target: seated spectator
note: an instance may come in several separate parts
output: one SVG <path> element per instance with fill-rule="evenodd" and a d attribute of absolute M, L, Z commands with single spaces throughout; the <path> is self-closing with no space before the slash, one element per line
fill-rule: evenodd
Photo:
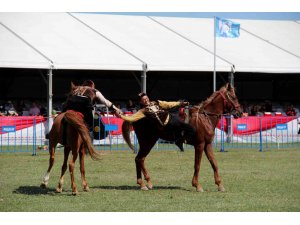
<path fill-rule="evenodd" d="M 16 102 L 15 107 L 16 111 L 19 115 L 23 115 L 23 112 L 26 108 L 26 106 L 23 100 L 20 100 Z"/>
<path fill-rule="evenodd" d="M 32 104 L 32 105 L 29 110 L 29 115 L 32 116 L 36 116 L 40 115 L 40 109 L 34 101 Z"/>
<path fill-rule="evenodd" d="M 7 116 L 18 116 L 18 113 L 16 111 L 14 106 L 11 101 L 8 101 L 5 105 L 5 111 L 7 112 Z"/>
<path fill-rule="evenodd" d="M 266 113 L 267 112 L 268 112 L 272 113 L 273 111 L 272 103 L 270 101 L 266 100 L 265 103 L 264 108 Z"/>
<path fill-rule="evenodd" d="M 287 107 L 286 114 L 288 116 L 296 116 L 297 114 L 293 106 L 294 105 L 290 105 Z"/>
<path fill-rule="evenodd" d="M 132 100 L 128 100 L 128 102 L 126 106 L 126 111 L 134 113 L 138 111 L 137 110 L 136 106 L 133 102 Z"/>
<path fill-rule="evenodd" d="M 250 115 L 253 116 L 257 116 L 259 111 L 259 106 L 257 105 L 253 105 L 251 108 L 251 110 Z"/>

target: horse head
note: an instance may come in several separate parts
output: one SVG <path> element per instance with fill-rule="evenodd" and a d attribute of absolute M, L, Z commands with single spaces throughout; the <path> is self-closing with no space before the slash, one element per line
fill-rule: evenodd
<path fill-rule="evenodd" d="M 235 88 L 229 83 L 227 83 L 220 91 L 220 95 L 222 96 L 224 103 L 224 111 L 225 115 L 227 113 L 234 116 L 234 118 L 240 118 L 242 115 L 242 109 L 240 105 L 237 97 L 235 93 Z"/>
<path fill-rule="evenodd" d="M 72 81 L 71 84 L 71 92 L 70 90 L 69 96 L 77 95 L 80 96 L 84 96 L 90 99 L 91 103 L 92 101 L 93 103 L 96 98 L 96 89 L 93 88 L 88 86 L 76 86 Z"/>

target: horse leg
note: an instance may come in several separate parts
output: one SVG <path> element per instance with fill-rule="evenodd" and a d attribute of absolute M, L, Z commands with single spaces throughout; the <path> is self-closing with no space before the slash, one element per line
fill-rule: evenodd
<path fill-rule="evenodd" d="M 140 150 L 141 153 L 142 151 L 142 155 L 139 162 L 140 164 L 141 169 L 143 173 L 144 177 L 147 182 L 146 190 L 154 188 L 153 187 L 153 186 L 150 175 L 147 169 L 146 168 L 145 164 L 145 160 L 147 156 L 150 152 L 152 148 L 155 144 L 158 139 L 158 138 L 153 137 L 155 138 L 150 139 L 147 140 L 147 144 L 143 144 L 143 150 Z"/>
<path fill-rule="evenodd" d="M 55 158 L 55 148 L 58 142 L 57 140 L 53 140 L 55 139 L 53 138 L 52 137 L 49 143 L 49 156 L 50 154 L 49 161 L 49 165 L 47 171 L 43 177 L 42 183 L 41 183 L 40 187 L 45 188 L 49 185 L 48 184 L 50 177 L 50 172 L 54 164 Z"/>
<path fill-rule="evenodd" d="M 143 175 L 144 175 L 144 179 L 147 181 L 147 185 L 148 189 L 152 189 L 153 187 L 153 186 L 150 175 L 147 169 L 146 169 L 144 161 L 145 161 L 146 156 L 142 158 L 140 164 L 141 162 L 141 167 Z"/>
<path fill-rule="evenodd" d="M 141 158 L 140 154 L 138 152 L 138 154 L 135 158 L 136 169 L 137 179 L 137 184 L 140 185 L 142 191 L 143 190 L 148 190 L 147 186 L 146 185 L 143 181 L 142 176 L 142 168 L 141 163 L 142 163 L 141 161 L 145 159 Z"/>
<path fill-rule="evenodd" d="M 196 187 L 196 191 L 201 192 L 203 192 L 203 189 L 201 185 L 198 180 L 199 178 L 200 165 L 203 152 L 204 148 L 204 143 L 202 143 L 194 146 L 195 150 L 195 154 L 194 171 L 194 175 L 192 181 L 192 186 Z"/>
<path fill-rule="evenodd" d="M 78 153 L 77 148 L 72 148 L 72 158 L 69 162 L 69 170 L 71 178 L 71 185 L 72 191 L 72 195 L 78 195 L 78 192 L 75 181 L 74 172 L 75 162 L 78 156 Z"/>
<path fill-rule="evenodd" d="M 81 177 L 82 181 L 83 190 L 87 192 L 89 191 L 89 189 L 85 176 L 85 166 L 84 162 L 85 154 L 85 150 L 83 145 L 82 144 L 79 152 L 80 166 Z"/>
<path fill-rule="evenodd" d="M 218 191 L 224 192 L 225 190 L 225 189 L 222 183 L 220 175 L 219 175 L 217 163 L 215 158 L 214 155 L 212 148 L 212 144 L 210 143 L 211 144 L 207 144 L 205 148 L 205 153 L 214 171 L 214 175 L 215 183 L 218 187 Z"/>
<path fill-rule="evenodd" d="M 62 191 L 62 187 L 64 182 L 64 175 L 67 169 L 67 163 L 70 150 L 71 149 L 67 146 L 68 147 L 64 147 L 64 159 L 63 164 L 61 170 L 61 175 L 59 181 L 57 189 L 56 187 L 56 192 L 59 193 L 63 192 Z"/>
<path fill-rule="evenodd" d="M 156 142 L 158 138 L 152 138 L 150 141 L 149 138 L 146 142 L 142 141 L 140 141 L 140 149 L 135 159 L 137 176 L 137 184 L 139 184 L 142 190 L 146 190 L 154 188 L 153 187 L 153 186 L 150 175 L 148 171 L 145 166 L 145 159 L 146 157 L 149 153 Z M 142 179 L 141 171 L 142 172 L 143 172 L 144 177 L 147 182 L 147 187 L 145 184 Z"/>

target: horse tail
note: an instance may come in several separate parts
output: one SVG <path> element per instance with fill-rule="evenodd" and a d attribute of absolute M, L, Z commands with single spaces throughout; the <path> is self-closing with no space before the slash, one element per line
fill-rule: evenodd
<path fill-rule="evenodd" d="M 67 110 L 64 116 L 64 118 L 68 124 L 72 126 L 80 135 L 83 141 L 84 146 L 88 151 L 88 152 L 93 160 L 100 160 L 100 154 L 96 152 L 96 151 L 92 144 L 88 129 L 83 120 L 75 111 L 71 111 Z"/>
<path fill-rule="evenodd" d="M 134 150 L 134 147 L 131 142 L 130 135 L 130 131 L 132 126 L 130 122 L 126 121 L 124 121 L 122 125 L 122 135 L 125 141 L 132 150 Z"/>

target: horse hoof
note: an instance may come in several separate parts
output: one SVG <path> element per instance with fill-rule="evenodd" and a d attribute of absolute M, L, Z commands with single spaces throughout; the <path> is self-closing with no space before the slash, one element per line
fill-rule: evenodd
<path fill-rule="evenodd" d="M 203 188 L 201 187 L 197 187 L 196 190 L 198 192 L 204 192 Z"/>
<path fill-rule="evenodd" d="M 74 191 L 76 192 L 72 192 L 73 197 L 74 196 L 78 196 L 79 195 L 78 191 Z"/>
<path fill-rule="evenodd" d="M 148 186 L 144 186 L 140 188 L 142 189 L 141 190 L 145 191 L 150 190 L 146 187 Z"/>
<path fill-rule="evenodd" d="M 62 193 L 62 188 L 56 188 L 56 193 Z"/>
<path fill-rule="evenodd" d="M 153 189 L 153 185 L 147 185 L 148 189 L 152 190 Z"/>
<path fill-rule="evenodd" d="M 46 187 L 48 186 L 44 183 L 41 183 L 40 187 L 44 189 L 48 188 Z"/>
<path fill-rule="evenodd" d="M 85 193 L 86 192 L 89 192 L 90 190 L 88 186 L 84 188 Z"/>
<path fill-rule="evenodd" d="M 153 185 L 151 181 L 147 182 L 147 185 L 145 186 L 149 187 L 147 188 L 151 190 L 153 187 Z"/>
<path fill-rule="evenodd" d="M 225 192 L 225 188 L 223 186 L 219 186 L 218 189 L 218 191 L 223 192 Z"/>

